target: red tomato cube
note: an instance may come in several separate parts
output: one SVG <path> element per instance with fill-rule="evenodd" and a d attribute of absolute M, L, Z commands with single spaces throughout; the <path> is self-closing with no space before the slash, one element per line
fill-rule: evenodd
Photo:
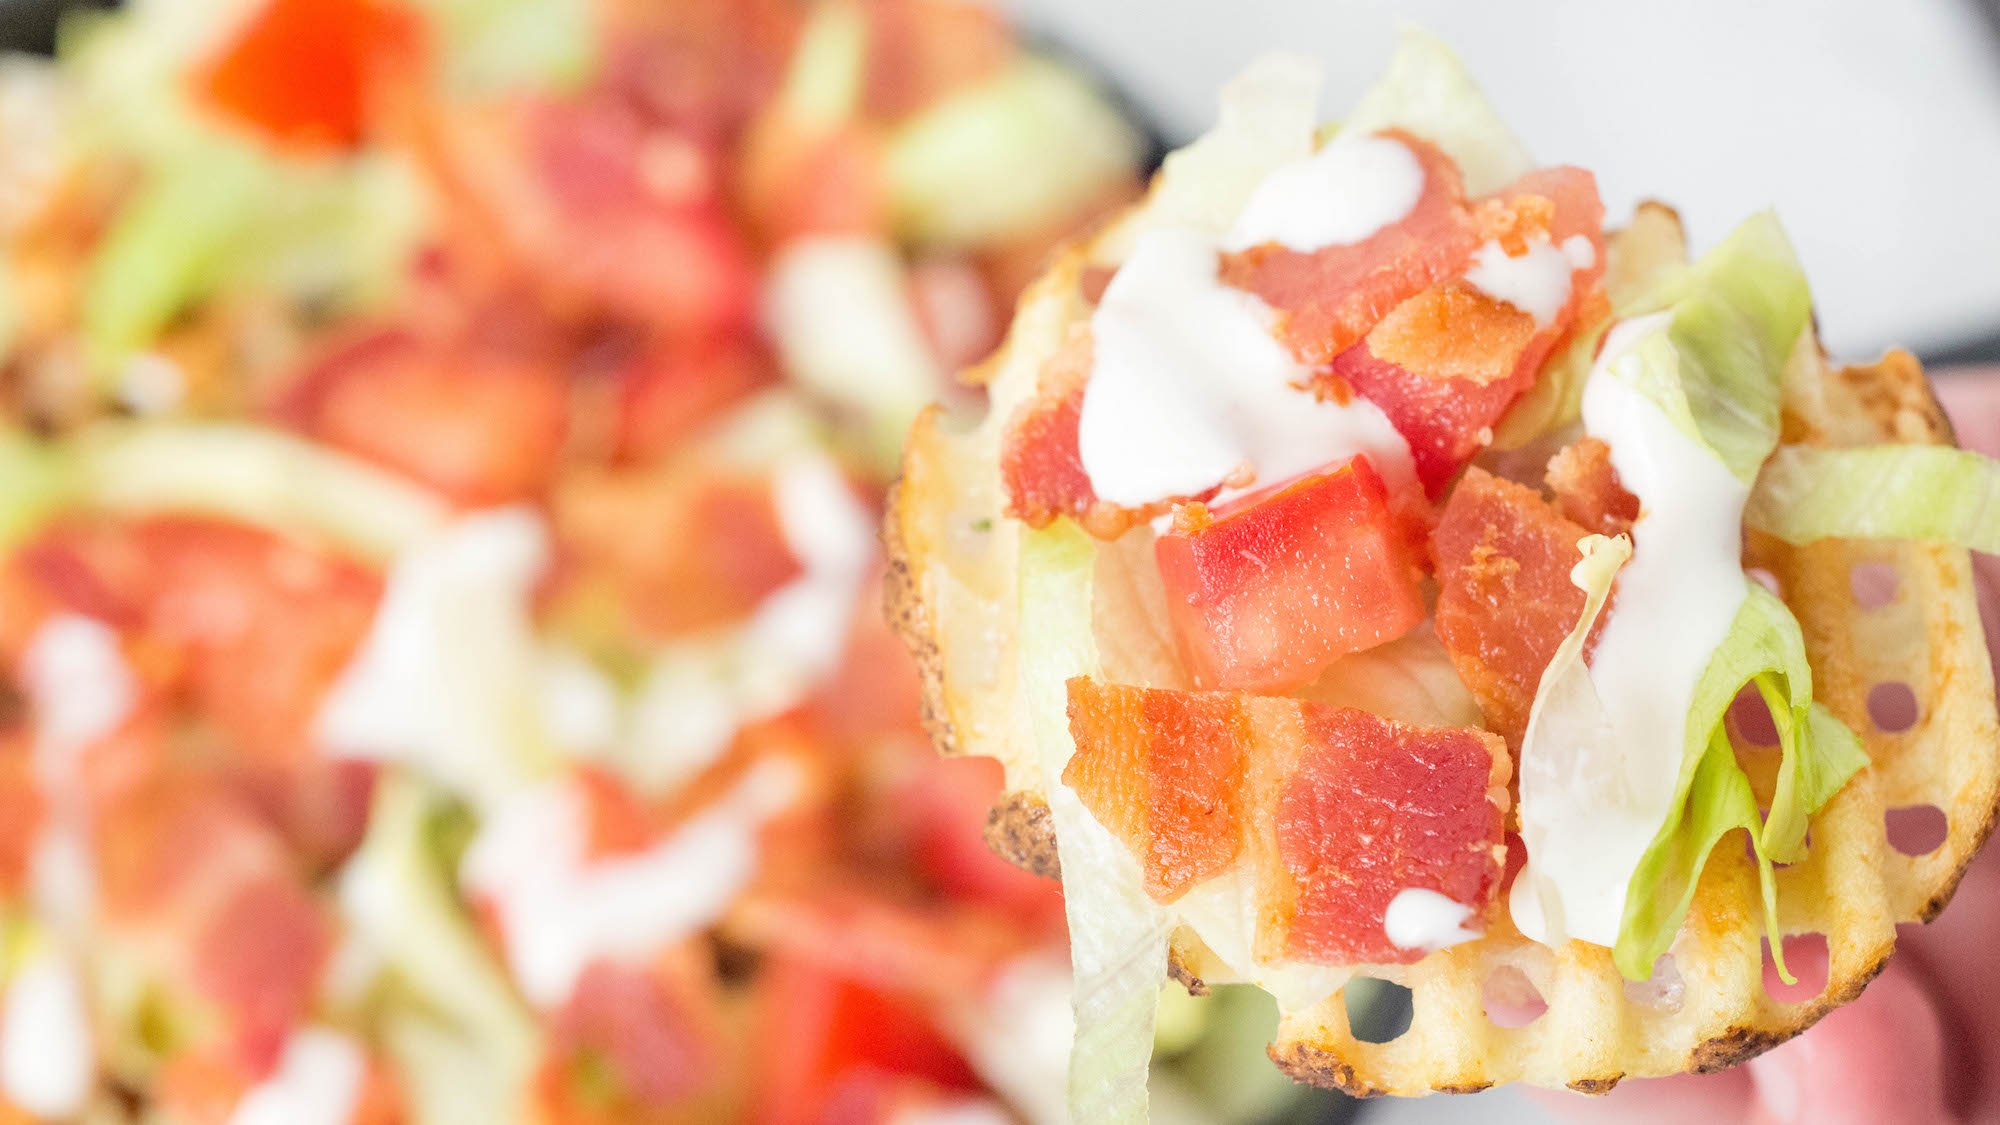
<path fill-rule="evenodd" d="M 1424 617 L 1416 563 L 1381 479 L 1366 459 L 1358 456 L 1330 471 L 1304 476 L 1276 491 L 1217 509 L 1213 521 L 1193 529 L 1181 524 L 1159 538 L 1155 553 L 1167 588 L 1171 624 L 1196 684 L 1204 688 L 1282 692 L 1305 684 L 1339 657 L 1391 641 L 1415 627 Z"/>

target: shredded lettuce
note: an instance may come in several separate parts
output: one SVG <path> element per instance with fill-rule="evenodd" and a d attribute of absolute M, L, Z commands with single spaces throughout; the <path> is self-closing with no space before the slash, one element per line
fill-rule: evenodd
<path fill-rule="evenodd" d="M 1026 54 L 986 82 L 953 94 L 899 126 L 889 138 L 884 164 L 892 214 L 899 234 L 913 242 L 966 249 L 1003 244 L 1072 215 L 1138 166 L 1140 141 L 1133 129 L 1087 78 L 1048 59 Z"/>
<path fill-rule="evenodd" d="M 1809 816 L 1868 762 L 1857 736 L 1812 699 L 1812 676 L 1799 626 L 1784 602 L 1747 577 L 1744 603 L 1694 691 L 1687 726 L 1688 761 L 1684 767 L 1680 799 L 1633 874 L 1614 960 L 1627 976 L 1642 980 L 1669 946 L 1687 912 L 1701 868 L 1719 836 L 1740 826 L 1749 832 L 1759 867 L 1768 930 L 1778 971 L 1788 980 L 1777 923 L 1772 862 L 1794 862 L 1802 856 Z M 1724 717 L 1737 693 L 1754 683 L 1770 708 L 1779 736 L 1782 762 L 1769 814 L 1760 815 L 1755 797 L 1725 732 Z"/>
<path fill-rule="evenodd" d="M 1764 468 L 1745 512 L 1748 525 L 1791 543 L 1802 544 L 1825 538 L 1906 539 L 1945 543 L 1989 553 L 2000 553 L 2000 462 L 1968 451 L 1938 445 L 1882 445 L 1840 449 L 1788 446 L 1779 449 Z"/>
<path fill-rule="evenodd" d="M 45 523 L 51 515 L 72 499 L 76 481 L 70 460 L 60 447 L 17 430 L 0 430 L 0 479 L 6 482 L 5 496 L 0 496 L 0 550 L 10 548 L 31 535 Z"/>
<path fill-rule="evenodd" d="M 1468 194 L 1479 195 L 1499 190 L 1534 167 L 1524 146 L 1490 105 L 1450 48 L 1427 32 L 1407 27 L 1385 75 L 1360 99 L 1343 128 L 1365 131 L 1400 128 L 1435 144 L 1459 164 Z"/>
<path fill-rule="evenodd" d="M 1168 915 L 1147 897 L 1136 861 L 1060 779 L 1074 749 L 1067 717 L 1067 680 L 1094 672 L 1098 660 L 1090 627 L 1095 544 L 1084 532 L 1064 521 L 1043 530 L 1023 532 L 1019 571 L 1019 673 L 1057 837 L 1075 980 L 1076 1037 L 1070 1061 L 1069 1102 L 1073 1121 L 1139 1123 L 1148 1117 L 1146 1083 L 1170 926 Z"/>
<path fill-rule="evenodd" d="M 1607 238 L 1604 286 L 1615 317 L 1626 315 L 1671 276 L 1687 266 L 1686 244 L 1678 219 L 1665 207 L 1641 206 L 1626 227 Z M 1531 389 L 1511 407 L 1494 431 L 1493 448 L 1503 451 L 1519 450 L 1545 435 L 1572 425 L 1579 418 L 1583 388 L 1608 323 L 1580 329 L 1565 348 L 1547 363 Z"/>
<path fill-rule="evenodd" d="M 442 77 L 449 88 L 464 94 L 487 94 L 519 89 L 571 90 L 580 87 L 594 74 L 598 61 L 598 38 L 593 5 L 584 0 L 416 0 L 440 34 Z"/>
<path fill-rule="evenodd" d="M 856 5 L 835 2 L 817 5 L 806 18 L 773 109 L 792 124 L 807 129 L 831 127 L 849 120 L 860 106 L 866 79 L 868 37 L 866 20 Z"/>
<path fill-rule="evenodd" d="M 407 774 L 387 770 L 375 793 L 365 840 L 340 875 L 340 902 L 353 935 L 382 956 L 396 986 L 383 1017 L 385 1044 L 419 1107 L 418 1120 L 468 1123 L 506 1120 L 525 1092 L 542 1049 L 535 1021 L 513 990 L 495 957 L 479 936 L 455 891 L 454 858 L 443 837 L 451 808 L 437 794 Z"/>
<path fill-rule="evenodd" d="M 114 509 L 191 511 L 224 516 L 284 531 L 321 536 L 366 556 L 385 558 L 443 524 L 449 512 L 442 499 L 387 472 L 288 434 L 243 423 L 151 423 L 104 423 L 81 434 L 66 452 L 74 461 L 77 495 L 83 501 Z"/>
<path fill-rule="evenodd" d="M 1146 223 L 1156 226 L 1190 226 L 1220 235 L 1230 226 L 1263 180 L 1279 166 L 1311 155 L 1317 130 L 1320 71 L 1312 61 L 1290 54 L 1263 55 L 1222 88 L 1217 124 L 1197 140 L 1167 156 L 1143 212 Z"/>
<path fill-rule="evenodd" d="M 1685 433 L 1713 451 L 1734 476 L 1750 485 L 1779 440 L 1780 371 L 1810 328 L 1811 300 L 1806 281 L 1789 241 L 1774 215 L 1765 211 L 1745 221 L 1690 268 L 1673 274 L 1634 312 L 1670 310 L 1668 328 L 1636 345 L 1647 353 L 1634 384 L 1661 407 Z"/>

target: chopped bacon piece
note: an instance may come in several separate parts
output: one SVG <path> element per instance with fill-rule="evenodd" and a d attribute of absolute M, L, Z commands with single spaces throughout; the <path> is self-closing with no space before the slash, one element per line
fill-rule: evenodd
<path fill-rule="evenodd" d="M 1292 881 L 1291 911 L 1283 946 L 1288 957 L 1324 964 L 1407 963 L 1420 960 L 1426 951 L 1393 945 L 1384 929 L 1385 914 L 1398 893 L 1411 889 L 1432 891 L 1468 908 L 1470 925 L 1476 928 L 1501 886 L 1505 854 L 1503 834 L 1511 760 L 1501 740 L 1483 731 L 1460 728 L 1416 728 L 1354 709 L 1301 703 L 1305 747 L 1276 804 L 1276 854 Z"/>
<path fill-rule="evenodd" d="M 135 521 L 57 526 L 23 551 L 24 563 L 62 603 L 140 635 L 173 661 L 181 686 L 208 720 L 231 736 L 236 750 L 265 762 L 299 764 L 309 755 L 312 725 L 324 693 L 346 665 L 371 624 L 380 592 L 380 578 L 354 563 L 245 525 L 194 517 L 155 517 Z"/>
<path fill-rule="evenodd" d="M 1306 683 L 1340 656 L 1388 642 L 1414 628 L 1424 617 L 1418 565 L 1383 482 L 1365 457 L 1359 457 L 1300 478 L 1272 493 L 1256 494 L 1217 508 L 1206 522 L 1183 521 L 1156 540 L 1156 553 L 1167 594 L 1168 613 L 1181 652 L 1198 687 L 1286 691 Z"/>
<path fill-rule="evenodd" d="M 640 355 L 620 371 L 615 449 L 621 460 L 653 461 L 676 451 L 688 439 L 730 407 L 779 379 L 771 358 L 747 342 L 731 341 L 680 348 L 660 348 Z"/>
<path fill-rule="evenodd" d="M 529 498 L 543 492 L 555 470 L 568 427 L 567 387 L 554 367 L 476 349 L 429 345 L 407 334 L 389 333 L 364 340 L 326 358 L 301 378 L 281 412 L 307 435 L 418 480 L 466 506 L 486 506 Z"/>
<path fill-rule="evenodd" d="M 1259 955 L 1332 964 L 1410 962 L 1425 952 L 1391 945 L 1382 925 L 1390 903 L 1402 889 L 1431 890 L 1467 907 L 1474 929 L 1494 901 L 1504 870 L 1503 824 L 1511 762 L 1500 738 L 1471 728 L 1416 728 L 1364 712 L 1293 699 L 1109 685 L 1081 677 L 1069 683 L 1071 730 L 1078 748 L 1064 777 L 1085 805 L 1141 862 L 1151 897 L 1168 902 L 1195 884 L 1245 865 L 1257 887 Z"/>
<path fill-rule="evenodd" d="M 795 239 L 825 236 L 885 235 L 888 227 L 888 203 L 880 136 L 861 125 L 814 126 L 812 132 L 788 117 L 773 115 L 760 120 L 748 134 L 739 178 L 743 212 L 765 245 L 776 246 Z"/>
<path fill-rule="evenodd" d="M 1590 264 L 1572 270 L 1569 300 L 1548 325 L 1537 327 L 1528 313 L 1496 300 L 1456 277 L 1410 299 L 1390 312 L 1363 340 L 1334 359 L 1326 375 L 1344 382 L 1382 409 L 1411 445 L 1420 478 L 1434 499 L 1464 464 L 1491 439 L 1491 431 L 1512 403 L 1532 387 L 1543 366 L 1579 324 L 1601 320 L 1604 299 L 1598 284 L 1603 272 L 1602 208 L 1592 175 L 1579 169 L 1558 167 L 1533 171 L 1511 187 L 1482 202 L 1482 214 L 1497 206 L 1514 216 L 1550 213 L 1548 220 L 1519 219 L 1496 239 L 1504 247 L 1545 225 L 1546 237 L 1558 247 L 1575 235 L 1591 244 Z"/>
<path fill-rule="evenodd" d="M 571 474 L 556 497 L 555 520 L 559 540 L 573 547 L 582 580 L 600 579 L 620 594 L 620 603 L 645 628 L 668 636 L 739 620 L 753 611 L 766 597 L 803 573 L 778 518 L 770 480 L 761 476 L 717 472 L 710 466 L 676 463 L 641 470 Z"/>
<path fill-rule="evenodd" d="M 29 741 L 19 728 L 0 731 L 0 896 L 12 901 L 26 888 L 32 855 L 44 820 L 44 803 L 34 775 Z"/>
<path fill-rule="evenodd" d="M 1611 462 L 1609 445 L 1598 439 L 1585 437 L 1559 451 L 1551 460 L 1547 468 L 1546 481 L 1565 517 L 1586 528 L 1603 534 L 1614 535 L 1629 531 L 1639 514 L 1639 499 L 1624 489 Z"/>
<path fill-rule="evenodd" d="M 1124 841 L 1140 862 L 1148 893 L 1161 902 L 1172 902 L 1193 886 L 1233 867 L 1241 847 L 1245 747 L 1251 737 L 1239 697 L 1221 693 L 1193 694 L 1102 684 L 1081 676 L 1069 682 L 1069 722 L 1078 749 L 1062 777 L 1101 823 Z"/>
<path fill-rule="evenodd" d="M 1460 274 L 1479 240 L 1478 230 L 1464 197 L 1461 175 L 1453 161 L 1432 144 L 1394 129 L 1383 134 L 1409 147 L 1421 163 L 1426 185 L 1408 216 L 1357 243 L 1328 246 L 1307 254 L 1273 243 L 1222 256 L 1222 280 L 1257 294 L 1279 313 L 1279 335 L 1302 360 L 1315 365 L 1328 363 L 1360 341 L 1376 323 L 1403 301 Z"/>
<path fill-rule="evenodd" d="M 1436 628 L 1459 674 L 1480 705 L 1490 728 L 1504 735 L 1509 745 L 1518 748 L 1544 668 L 1581 615 L 1585 595 L 1570 580 L 1570 571 L 1581 556 L 1577 544 L 1590 530 L 1564 517 L 1533 490 L 1473 469 L 1458 483 L 1444 509 L 1432 542 L 1439 590 L 1435 611 Z"/>

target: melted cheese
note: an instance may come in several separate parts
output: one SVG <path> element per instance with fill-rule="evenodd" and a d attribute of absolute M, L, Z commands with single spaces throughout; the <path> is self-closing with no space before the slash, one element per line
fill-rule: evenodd
<path fill-rule="evenodd" d="M 1520 817 L 1529 862 L 1516 880 L 1510 908 L 1523 934 L 1551 945 L 1574 937 L 1609 947 L 1617 942 L 1630 877 L 1671 809 L 1686 751 L 1688 712 L 1696 686 L 1745 599 L 1740 518 L 1749 492 L 1711 452 L 1680 430 L 1661 408 L 1632 385 L 1633 346 L 1666 326 L 1664 314 L 1623 322 L 1612 331 L 1585 388 L 1582 407 L 1585 432 L 1606 442 L 1621 484 L 1639 498 L 1641 515 L 1632 527 L 1633 555 L 1620 571 L 1587 670 L 1609 730 L 1583 745 L 1545 745 L 1532 740 L 1522 747 Z M 1562 756 L 1547 765 L 1530 759 L 1545 754 Z"/>

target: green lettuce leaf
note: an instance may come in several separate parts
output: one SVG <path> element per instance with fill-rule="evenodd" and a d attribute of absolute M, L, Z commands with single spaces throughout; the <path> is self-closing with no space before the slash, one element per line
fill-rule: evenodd
<path fill-rule="evenodd" d="M 1796 545 L 1827 538 L 1908 539 L 1950 544 L 1989 553 L 2000 553 L 2000 462 L 1968 451 L 1939 445 L 1882 445 L 1836 449 L 1795 446 L 1781 447 L 1764 468 L 1745 512 L 1748 525 Z"/>
<path fill-rule="evenodd" d="M 386 770 L 375 791 L 364 842 L 341 872 L 339 894 L 342 911 L 353 937 L 381 955 L 392 985 L 382 1017 L 387 1051 L 426 1121 L 501 1121 L 525 1096 L 541 1051 L 540 1031 L 456 893 L 456 854 L 450 838 L 451 806 L 435 792 L 402 771 Z"/>
<path fill-rule="evenodd" d="M 1812 675 L 1798 623 L 1786 605 L 1762 586 L 1745 578 L 1745 600 L 1694 691 L 1686 731 L 1688 755 L 1680 790 L 1684 795 L 1633 873 L 1614 959 L 1625 975 L 1642 980 L 1669 946 L 1685 914 L 1705 859 L 1720 835 L 1738 826 L 1749 830 L 1760 868 L 1774 958 L 1787 979 L 1776 922 L 1771 863 L 1801 859 L 1809 817 L 1869 761 L 1856 735 L 1812 699 Z M 1727 737 L 1723 720 L 1737 693 L 1754 683 L 1770 709 L 1778 732 L 1781 763 L 1770 812 L 1762 815 Z"/>
<path fill-rule="evenodd" d="M 1682 430 L 1713 451 L 1734 476 L 1749 485 L 1778 442 L 1780 371 L 1810 327 L 1811 295 L 1790 243 L 1773 214 L 1753 215 L 1687 270 L 1675 272 L 1634 312 L 1668 311 L 1664 331 L 1651 334 L 1633 346 L 1632 382 L 1666 412 Z"/>
<path fill-rule="evenodd" d="M 77 496 L 84 502 L 118 510 L 198 512 L 228 517 L 278 530 L 320 536 L 368 557 L 387 558 L 445 523 L 449 508 L 436 495 L 381 469 L 285 433 L 244 423 L 103 423 L 83 433 L 66 452 L 74 461 Z"/>
<path fill-rule="evenodd" d="M 1027 55 L 986 81 L 952 95 L 900 125 L 889 138 L 884 164 L 892 216 L 900 236 L 918 243 L 955 248 L 972 248 L 1002 244 L 1072 215 L 1137 168 L 1141 149 L 1138 134 L 1090 81 L 1072 69 L 1045 58 Z"/>
<path fill-rule="evenodd" d="M 1075 748 L 1067 717 L 1067 681 L 1096 671 L 1097 653 L 1091 630 L 1095 542 L 1066 520 L 1043 530 L 1024 531 L 1019 562 L 1020 676 L 1056 834 L 1070 934 L 1076 1028 L 1069 1073 L 1069 1107 L 1073 1121 L 1134 1124 L 1148 1118 L 1146 1086 L 1161 983 L 1165 976 L 1169 917 L 1147 897 L 1136 861 L 1060 779 Z"/>
<path fill-rule="evenodd" d="M 1534 167 L 1525 147 L 1491 106 L 1449 47 L 1428 32 L 1406 28 L 1386 73 L 1358 102 L 1342 127 L 1365 132 L 1397 127 L 1433 143 L 1458 162 L 1468 194 L 1479 195 L 1499 190 Z"/>
<path fill-rule="evenodd" d="M 597 69 L 599 40 L 595 17 L 596 6 L 584 0 L 416 0 L 439 33 L 441 74 L 447 86 L 458 93 L 479 95 L 526 89 L 572 90 L 581 87 Z"/>

